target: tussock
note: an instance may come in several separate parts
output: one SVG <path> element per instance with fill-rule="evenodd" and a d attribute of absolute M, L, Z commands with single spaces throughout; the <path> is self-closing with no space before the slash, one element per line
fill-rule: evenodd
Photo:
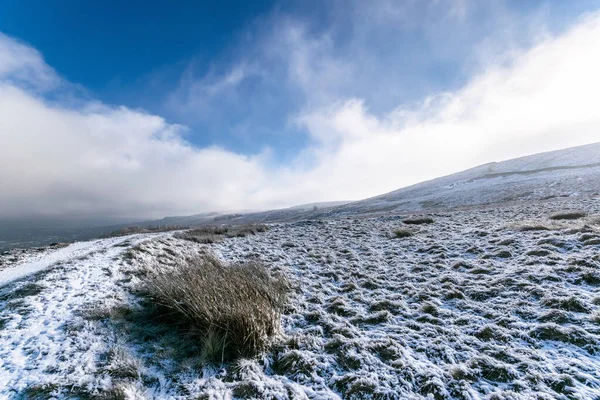
<path fill-rule="evenodd" d="M 263 224 L 250 224 L 252 225 L 228 226 L 208 226 L 192 229 L 175 235 L 175 237 L 202 244 L 208 244 L 220 242 L 225 238 L 244 237 L 249 235 L 253 235 L 268 231 L 268 226 Z"/>
<path fill-rule="evenodd" d="M 551 230 L 551 227 L 542 224 L 530 223 L 529 224 L 525 224 L 517 227 L 517 230 L 523 232 L 547 231 Z"/>
<path fill-rule="evenodd" d="M 402 228 L 397 228 L 399 229 L 395 229 L 392 233 L 392 238 L 405 238 L 413 236 L 414 234 L 411 230 Z"/>
<path fill-rule="evenodd" d="M 561 212 L 554 214 L 549 217 L 552 220 L 574 220 L 583 218 L 587 216 L 587 213 L 580 211 L 564 211 L 566 212 Z"/>
<path fill-rule="evenodd" d="M 414 225 L 431 224 L 435 222 L 433 218 L 429 217 L 409 217 L 411 218 L 407 218 L 402 221 L 405 224 Z"/>
<path fill-rule="evenodd" d="M 241 356 L 251 356 L 265 349 L 273 336 L 280 332 L 280 318 L 290 286 L 287 280 L 281 276 L 272 276 L 264 265 L 257 263 L 226 265 L 213 256 L 205 255 L 183 261 L 173 268 L 163 268 L 150 272 L 146 279 L 146 289 L 149 295 L 162 305 L 181 316 L 181 323 L 198 332 L 204 337 L 203 355 L 206 361 L 225 361 Z"/>

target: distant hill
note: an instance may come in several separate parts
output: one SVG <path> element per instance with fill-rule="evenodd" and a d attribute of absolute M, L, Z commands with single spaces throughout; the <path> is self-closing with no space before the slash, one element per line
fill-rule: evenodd
<path fill-rule="evenodd" d="M 600 142 L 588 145 L 537 154 L 505 161 L 485 164 L 465 171 L 424 182 L 371 198 L 342 205 L 325 207 L 316 210 L 306 209 L 300 213 L 295 208 L 242 215 L 229 221 L 237 223 L 262 222 L 275 222 L 305 219 L 331 218 L 390 213 L 420 213 L 457 208 L 521 201 L 539 201 L 558 197 L 581 196 L 592 196 L 600 194 Z"/>

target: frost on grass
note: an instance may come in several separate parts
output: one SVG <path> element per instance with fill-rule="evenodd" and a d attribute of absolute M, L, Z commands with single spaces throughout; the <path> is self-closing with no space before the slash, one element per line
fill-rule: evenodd
<path fill-rule="evenodd" d="M 121 242 L 107 242 L 86 259 L 72 260 L 39 281 L 19 282 L 0 292 L 0 397 L 36 395 L 63 398 L 97 398 L 184 399 L 193 398 L 314 399 L 600 399 L 600 222 L 600 206 L 596 200 L 558 198 L 542 203 L 524 203 L 496 208 L 481 208 L 435 214 L 435 223 L 418 225 L 418 234 L 403 240 L 391 240 L 389 234 L 403 225 L 401 216 L 385 215 L 371 218 L 310 221 L 273 225 L 262 234 L 218 239 L 216 243 L 204 244 L 166 234 L 132 240 L 129 247 L 120 247 Z M 186 259 L 201 259 L 213 253 L 224 267 L 248 263 L 266 266 L 270 277 L 285 272 L 295 284 L 286 305 L 280 308 L 282 336 L 257 354 L 228 361 L 222 355 L 224 337 L 205 327 L 193 329 L 181 312 L 141 289 L 149 279 L 168 277 Z M 582 210 L 588 215 L 578 219 L 549 219 L 565 210 Z M 204 351 L 219 355 L 210 363 Z M 186 298 L 182 293 L 168 298 Z"/>

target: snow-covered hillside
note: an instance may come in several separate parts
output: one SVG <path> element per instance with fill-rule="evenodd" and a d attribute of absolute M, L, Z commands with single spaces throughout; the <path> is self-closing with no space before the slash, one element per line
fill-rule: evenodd
<path fill-rule="evenodd" d="M 345 217 L 356 215 L 370 215 L 390 213 L 411 213 L 521 201 L 544 200 L 559 197 L 586 197 L 600 192 L 600 143 L 533 155 L 507 161 L 491 163 L 447 176 L 421 183 L 368 199 L 344 204 L 327 203 L 313 207 L 298 207 L 260 212 L 231 214 L 192 220 L 181 217 L 170 220 L 174 224 L 196 223 L 200 225 L 226 222 L 233 224 L 287 222 L 309 219 L 323 219 Z"/>
<path fill-rule="evenodd" d="M 425 182 L 372 198 L 339 207 L 332 211 L 334 216 L 385 212 L 412 212 L 436 210 L 520 201 L 543 200 L 558 197 L 585 197 L 600 193 L 600 143 L 534 155 L 502 162 L 488 164 L 455 174 Z"/>
<path fill-rule="evenodd" d="M 468 210 L 457 210 L 431 214 L 432 224 L 407 225 L 399 215 L 275 224 L 266 232 L 210 244 L 196 244 L 167 233 L 107 239 L 39 252 L 2 255 L 0 298 L 0 399 L 110 399 L 227 399 L 231 398 L 286 399 L 600 399 L 600 203 L 598 197 L 571 197 Z M 168 263 L 209 250 L 226 262 L 259 260 L 274 270 L 288 273 L 296 287 L 283 319 L 284 332 L 271 349 L 261 356 L 221 365 L 203 365 L 194 354 L 194 342 L 183 348 L 172 348 L 173 328 L 156 326 L 157 321 L 132 318 L 147 306 L 137 289 L 141 272 L 148 266 Z M 584 211 L 588 216 L 573 220 L 550 220 L 549 215 L 566 210 Z"/>

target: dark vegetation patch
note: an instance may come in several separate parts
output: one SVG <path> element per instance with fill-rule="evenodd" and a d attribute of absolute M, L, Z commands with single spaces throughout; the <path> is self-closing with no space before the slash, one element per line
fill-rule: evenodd
<path fill-rule="evenodd" d="M 0 294 L 0 301 L 5 301 L 15 299 L 22 299 L 23 297 L 32 296 L 36 295 L 40 293 L 44 290 L 44 286 L 40 284 L 33 282 L 28 282 L 11 291 L 6 291 Z"/>
<path fill-rule="evenodd" d="M 411 230 L 407 229 L 399 228 L 397 229 L 395 229 L 392 233 L 392 237 L 396 239 L 401 238 L 405 238 L 413 236 L 414 234 Z"/>
<path fill-rule="evenodd" d="M 580 242 L 584 242 L 593 239 L 597 238 L 599 237 L 595 234 L 589 233 L 585 233 L 581 235 L 580 235 L 578 239 Z"/>
<path fill-rule="evenodd" d="M 512 253 L 510 251 L 506 250 L 499 250 L 491 254 L 487 254 L 481 257 L 484 259 L 497 258 L 510 258 L 512 257 Z"/>
<path fill-rule="evenodd" d="M 46 383 L 42 384 L 33 385 L 29 386 L 22 391 L 22 398 L 29 400 L 46 400 L 52 398 L 60 392 L 59 386 L 55 384 Z"/>
<path fill-rule="evenodd" d="M 293 348 L 292 350 L 286 351 L 276 354 L 272 367 L 275 373 L 289 376 L 296 379 L 299 375 L 303 375 L 309 377 L 315 372 L 316 367 L 313 360 L 306 357 L 304 353 Z"/>
<path fill-rule="evenodd" d="M 349 305 L 347 301 L 340 297 L 337 297 L 326 307 L 327 311 L 334 314 L 346 317 L 352 316 L 356 315 L 356 311 Z"/>
<path fill-rule="evenodd" d="M 126 379 L 136 379 L 140 377 L 141 369 L 141 363 L 122 347 L 116 346 L 110 349 L 106 357 L 106 364 L 104 371 L 113 378 L 125 380 Z"/>
<path fill-rule="evenodd" d="M 98 321 L 108 320 L 110 319 L 114 320 L 126 318 L 133 312 L 132 308 L 124 305 L 116 305 L 110 306 L 103 304 L 86 305 L 76 312 L 76 314 L 87 320 Z"/>
<path fill-rule="evenodd" d="M 541 303 L 545 306 L 551 308 L 574 312 L 584 313 L 588 313 L 589 309 L 587 305 L 582 301 L 574 296 L 569 297 L 552 297 L 544 299 Z"/>
<path fill-rule="evenodd" d="M 554 341 L 571 344 L 582 348 L 586 350 L 591 354 L 596 354 L 599 349 L 597 341 L 593 337 L 583 330 L 573 327 L 562 327 L 558 325 L 550 323 L 537 326 L 530 331 L 530 336 L 537 339 L 543 340 Z"/>
<path fill-rule="evenodd" d="M 539 224 L 525 224 L 518 227 L 517 230 L 522 232 L 541 231 L 547 231 L 551 230 L 551 228 L 545 225 Z"/>
<path fill-rule="evenodd" d="M 512 381 L 518 377 L 517 372 L 508 365 L 499 362 L 489 357 L 479 357 L 469 361 L 469 367 L 474 370 L 475 374 L 489 381 L 506 383 Z"/>
<path fill-rule="evenodd" d="M 524 254 L 528 256 L 533 256 L 544 257 L 550 255 L 550 251 L 547 250 L 542 248 L 536 248 L 538 249 L 533 249 L 529 251 L 528 251 Z"/>
<path fill-rule="evenodd" d="M 207 244 L 219 242 L 225 238 L 243 237 L 268 231 L 268 226 L 261 224 L 255 224 L 253 225 L 227 226 L 209 226 L 192 229 L 175 235 L 175 237 L 191 241 L 196 243 Z"/>
<path fill-rule="evenodd" d="M 402 220 L 403 224 L 414 225 L 431 224 L 435 222 L 433 218 L 424 216 L 420 217 L 410 217 Z"/>
<path fill-rule="evenodd" d="M 334 387 L 343 394 L 344 398 L 353 399 L 367 399 L 374 398 L 377 387 L 375 382 L 367 377 L 362 377 L 351 373 L 343 376 L 334 382 Z"/>
<path fill-rule="evenodd" d="M 562 212 L 556 213 L 548 217 L 552 220 L 574 220 L 583 218 L 587 216 L 587 213 L 580 211 L 564 211 L 566 212 Z"/>
<path fill-rule="evenodd" d="M 570 376 L 566 374 L 553 374 L 553 375 L 544 379 L 544 382 L 554 391 L 559 394 L 566 395 L 571 398 L 574 393 L 572 389 L 575 385 L 574 379 Z"/>
<path fill-rule="evenodd" d="M 475 332 L 474 336 L 483 341 L 489 341 L 493 340 L 496 341 L 505 342 L 509 340 L 509 337 L 504 333 L 502 329 L 497 326 L 487 325 Z"/>
<path fill-rule="evenodd" d="M 352 322 L 356 324 L 364 324 L 371 325 L 375 324 L 386 323 L 392 320 L 393 316 L 389 311 L 385 310 L 359 317 L 353 319 Z"/>
<path fill-rule="evenodd" d="M 537 320 L 541 322 L 552 322 L 560 324 L 571 323 L 576 321 L 570 314 L 564 311 L 560 310 L 550 310 L 550 311 L 538 317 Z"/>

